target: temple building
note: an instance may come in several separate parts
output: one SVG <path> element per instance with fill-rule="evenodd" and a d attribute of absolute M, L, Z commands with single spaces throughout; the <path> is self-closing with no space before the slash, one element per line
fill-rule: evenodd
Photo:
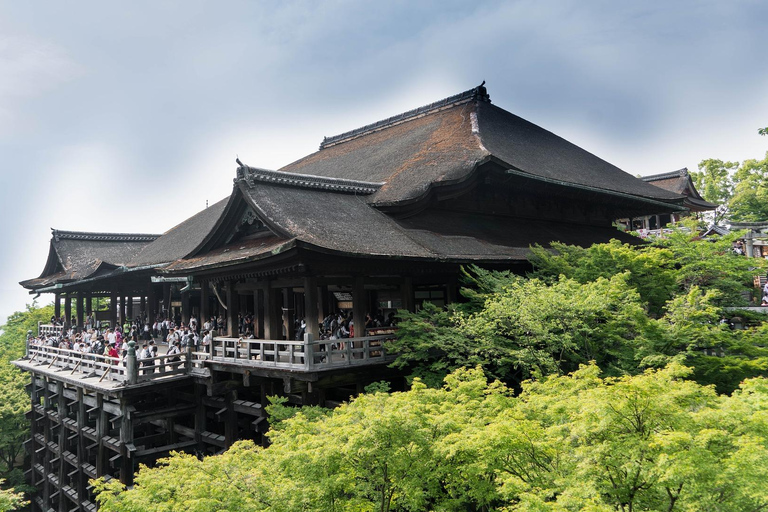
<path fill-rule="evenodd" d="M 177 362 L 161 354 L 150 368 L 139 366 L 132 348 L 119 364 L 104 356 L 86 358 L 61 349 L 30 347 L 26 357 L 14 363 L 31 374 L 32 401 L 29 481 L 40 490 L 33 504 L 34 510 L 92 510 L 94 505 L 88 479 L 106 474 L 130 485 L 139 463 L 151 464 L 172 449 L 215 454 L 243 437 L 259 441 L 267 426 L 263 408 L 269 395 L 283 395 L 292 403 L 334 406 L 378 379 L 398 380 L 386 342 L 392 331 L 366 331 L 362 326 L 367 315 L 386 315 L 399 309 L 414 310 L 427 301 L 442 305 L 458 299 L 460 267 L 470 264 L 522 272 L 528 268 L 529 246 L 554 242 L 584 245 L 615 239 L 637 241 L 613 226 L 615 219 L 677 214 L 690 210 L 691 197 L 638 179 L 556 135 L 492 104 L 486 88 L 482 86 L 322 141 L 318 151 L 275 171 L 238 163 L 231 194 L 161 235 L 53 231 L 48 258 L 41 276 L 21 282 L 32 294 L 54 294 L 57 312 L 79 327 L 97 298 L 108 298 L 108 310 L 96 313 L 112 327 L 141 314 L 152 320 L 160 316 L 204 319 L 221 314 L 227 325 L 206 353 L 188 349 Z M 343 344 L 322 337 L 322 319 L 339 310 L 351 310 L 357 331 Z M 253 315 L 253 339 L 239 338 L 238 315 Z M 306 324 L 304 339 L 296 339 L 295 328 L 302 319 Z"/>
<path fill-rule="evenodd" d="M 719 206 L 704 200 L 697 190 L 687 168 L 683 168 L 678 170 L 664 173 L 644 176 L 639 179 L 652 185 L 685 197 L 682 204 L 686 209 L 681 212 L 657 212 L 653 214 L 622 219 L 623 224 L 629 229 L 645 234 L 662 229 L 669 224 L 673 225 L 681 220 L 684 216 L 714 210 Z"/>

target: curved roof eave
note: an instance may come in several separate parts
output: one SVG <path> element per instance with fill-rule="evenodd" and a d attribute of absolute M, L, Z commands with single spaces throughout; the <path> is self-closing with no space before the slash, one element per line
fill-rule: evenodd
<path fill-rule="evenodd" d="M 688 208 L 681 205 L 686 197 L 680 196 L 674 200 L 681 203 L 680 205 L 655 199 L 648 198 L 643 196 L 636 195 L 585 185 L 534 175 L 518 169 L 506 164 L 510 167 L 505 171 L 509 174 L 524 177 L 530 179 L 562 186 L 569 187 L 596 193 L 608 195 L 645 203 L 680 212 L 688 211 Z"/>

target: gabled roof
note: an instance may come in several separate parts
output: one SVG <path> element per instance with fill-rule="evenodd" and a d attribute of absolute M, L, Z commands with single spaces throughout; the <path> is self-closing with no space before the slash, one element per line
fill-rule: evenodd
<path fill-rule="evenodd" d="M 358 179 L 385 184 L 367 200 L 380 207 L 408 203 L 424 198 L 433 187 L 467 180 L 479 165 L 492 159 L 504 167 L 525 173 L 529 177 L 586 187 L 607 193 L 626 194 L 646 199 L 673 203 L 683 201 L 679 195 L 648 185 L 605 161 L 554 134 L 491 104 L 485 87 L 481 86 L 440 101 L 340 135 L 324 139 L 319 151 L 282 168 L 281 172 L 345 179 Z"/>
<path fill-rule="evenodd" d="M 674 171 L 641 177 L 641 180 L 659 188 L 684 196 L 686 198 L 683 205 L 694 211 L 704 211 L 717 209 L 718 205 L 704 200 L 695 187 L 687 167 Z"/>
<path fill-rule="evenodd" d="M 278 181 L 251 179 L 271 171 L 243 166 L 238 170 L 235 191 L 221 217 L 221 221 L 200 246 L 200 251 L 166 267 L 164 271 L 181 273 L 241 264 L 271 257 L 298 246 L 318 251 L 365 257 L 464 262 L 522 261 L 528 258 L 530 244 L 548 245 L 554 240 L 575 244 L 606 242 L 613 238 L 630 241 L 635 239 L 610 227 L 580 226 L 576 229 L 567 223 L 429 210 L 403 220 L 397 220 L 379 211 L 365 200 L 373 193 L 356 194 L 352 191 L 363 186 L 363 182 L 349 182 L 349 188 L 330 191 L 318 187 L 326 180 L 306 176 L 297 181 L 290 179 Z M 227 235 L 251 209 L 268 230 L 256 238 L 229 242 L 231 237 Z"/>
<path fill-rule="evenodd" d="M 44 270 L 38 278 L 20 282 L 23 287 L 34 289 L 58 283 L 87 278 L 106 266 L 114 268 L 125 265 L 144 247 L 157 239 L 161 235 L 145 234 L 111 233 L 100 233 L 57 230 L 53 229 L 48 258 Z"/>
<path fill-rule="evenodd" d="M 150 244 L 145 247 L 131 259 L 128 266 L 137 266 L 154 265 L 173 262 L 190 254 L 211 231 L 223 212 L 229 198 L 225 198 L 201 211 L 169 230 Z"/>

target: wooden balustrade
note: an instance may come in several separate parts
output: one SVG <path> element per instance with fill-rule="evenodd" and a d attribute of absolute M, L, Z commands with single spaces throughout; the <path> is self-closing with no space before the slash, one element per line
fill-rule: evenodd
<path fill-rule="evenodd" d="M 70 375 L 77 373 L 80 378 L 98 377 L 99 382 L 107 380 L 130 384 L 146 381 L 162 377 L 186 373 L 187 354 L 163 355 L 147 359 L 137 359 L 133 356 L 135 364 L 131 364 L 131 355 L 117 359 L 104 355 L 46 346 L 30 345 L 29 350 L 29 361 L 40 366 L 48 365 L 46 369 L 59 370 L 71 370 Z"/>
<path fill-rule="evenodd" d="M 62 332 L 63 328 L 61 325 L 57 325 L 47 324 L 38 323 L 38 336 L 47 335 L 51 335 L 60 336 Z"/>
<path fill-rule="evenodd" d="M 227 338 L 219 337 L 214 339 L 210 348 L 211 352 L 194 353 L 196 359 L 199 355 L 214 361 L 227 362 L 259 367 L 270 367 L 309 371 L 367 365 L 388 362 L 394 358 L 386 350 L 386 341 L 393 338 L 392 334 L 332 340 L 313 340 L 310 335 L 305 335 L 305 341 L 245 339 L 241 338 Z M 194 365 L 202 364 L 195 361 Z"/>
<path fill-rule="evenodd" d="M 175 375 L 194 374 L 206 371 L 206 362 L 215 362 L 235 364 L 252 367 L 278 368 L 299 371 L 315 371 L 387 363 L 395 358 L 387 352 L 386 342 L 394 337 L 390 334 L 333 340 L 313 340 L 311 335 L 305 335 L 305 341 L 244 339 L 216 337 L 207 351 L 194 352 L 191 347 L 181 353 L 160 355 L 152 358 L 138 359 L 130 348 L 126 357 L 116 359 L 108 356 L 48 346 L 30 345 L 28 355 L 29 362 L 55 371 L 70 370 L 70 375 L 77 373 L 80 378 L 96 377 L 100 383 L 105 380 L 118 382 L 130 385 Z"/>

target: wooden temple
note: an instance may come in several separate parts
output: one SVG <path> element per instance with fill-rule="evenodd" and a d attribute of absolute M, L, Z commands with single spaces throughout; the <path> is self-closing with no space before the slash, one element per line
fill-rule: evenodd
<path fill-rule="evenodd" d="M 682 205 L 686 207 L 684 211 L 672 212 L 662 211 L 619 220 L 629 229 L 643 233 L 648 233 L 663 229 L 666 225 L 678 223 L 684 216 L 713 210 L 717 209 L 718 205 L 707 201 L 701 196 L 695 186 L 687 168 L 681 169 L 665 173 L 643 176 L 641 180 L 652 185 L 680 195 L 684 198 Z"/>
<path fill-rule="evenodd" d="M 400 386 L 387 345 L 391 331 L 358 332 L 341 347 L 319 337 L 322 318 L 340 309 L 351 310 L 358 326 L 369 313 L 416 309 L 425 301 L 443 304 L 458 300 L 460 266 L 469 264 L 525 271 L 530 245 L 557 242 L 586 245 L 613 239 L 636 240 L 612 227 L 614 219 L 685 211 L 684 196 L 644 182 L 559 137 L 492 104 L 485 86 L 479 87 L 349 132 L 324 139 L 318 151 L 276 171 L 238 164 L 231 194 L 161 235 L 93 233 L 54 230 L 47 262 L 40 277 L 21 282 L 32 293 L 54 294 L 57 313 L 63 298 L 65 316 L 81 326 L 95 298 L 108 298 L 109 310 L 101 315 L 113 325 L 136 314 L 179 314 L 184 322 L 193 314 L 200 320 L 219 314 L 227 319 L 227 332 L 218 333 L 209 352 L 186 351 L 177 362 L 161 355 L 148 367 L 137 365 L 134 346 L 123 361 L 52 348 L 30 347 L 26 357 L 14 363 L 30 374 L 29 482 L 38 489 L 33 510 L 94 510 L 89 479 L 105 475 L 130 485 L 139 463 L 150 464 L 174 449 L 209 455 L 222 451 L 239 439 L 261 440 L 268 426 L 263 411 L 269 395 L 285 396 L 290 403 L 333 406 L 361 391 L 366 384 L 386 378 Z M 240 312 L 253 314 L 255 339 L 239 339 L 236 321 Z M 305 339 L 295 341 L 295 320 L 306 319 Z"/>

